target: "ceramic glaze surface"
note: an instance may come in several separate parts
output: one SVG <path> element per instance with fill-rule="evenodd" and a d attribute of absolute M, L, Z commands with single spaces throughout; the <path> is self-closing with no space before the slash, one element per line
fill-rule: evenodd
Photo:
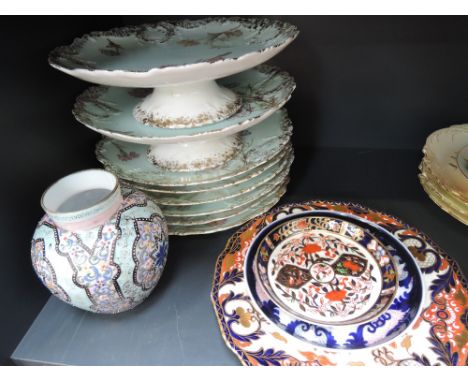
<path fill-rule="evenodd" d="M 232 192 L 224 192 L 228 189 L 222 189 L 223 193 L 205 192 L 197 196 L 198 199 L 202 198 L 207 199 L 212 198 L 221 200 L 207 203 L 166 205 L 160 203 L 160 198 L 153 198 L 160 205 L 167 219 L 170 233 L 174 235 L 181 235 L 204 234 L 224 230 L 238 225 L 272 207 L 284 193 L 289 179 L 287 175 L 293 159 L 293 153 L 288 153 L 282 160 L 265 172 L 270 179 L 257 186 L 253 186 L 239 192 L 239 196 L 232 196 Z M 264 178 L 264 174 L 260 174 L 259 178 Z M 187 194 L 192 197 L 197 194 Z M 240 184 L 246 185 L 248 181 Z"/>
<path fill-rule="evenodd" d="M 235 206 L 228 209 L 225 208 L 220 211 L 207 212 L 202 215 L 192 216 L 171 216 L 164 213 L 169 226 L 182 226 L 187 227 L 197 225 L 208 224 L 227 219 L 236 217 L 240 213 L 250 208 L 260 200 L 266 198 L 271 195 L 275 195 L 279 193 L 281 189 L 285 188 L 289 180 L 289 177 L 283 179 L 278 185 L 274 186 L 267 185 L 266 191 L 259 193 L 254 193 L 256 197 L 245 197 L 248 201 L 244 203 L 243 201 L 240 206 Z M 216 204 L 224 201 L 212 203 Z"/>
<path fill-rule="evenodd" d="M 44 193 L 41 199 L 41 206 L 54 223 L 64 229 L 71 230 L 82 230 L 92 228 L 103 223 L 118 210 L 122 200 L 121 191 L 116 177 L 112 174 L 101 169 L 88 169 L 71 174 L 62 178 L 49 187 Z"/>
<path fill-rule="evenodd" d="M 52 66 L 66 73 L 91 82 L 113 86 L 136 87 L 149 87 L 220 78 L 249 69 L 273 57 L 295 39 L 298 33 L 297 29 L 288 23 L 266 19 L 209 18 L 195 21 L 184 20 L 175 22 L 162 22 L 158 24 L 118 28 L 105 32 L 94 32 L 77 39 L 71 45 L 59 47 L 50 53 L 49 61 Z"/>
<path fill-rule="evenodd" d="M 259 245 L 257 261 L 260 278 L 267 282 L 266 288 L 273 293 L 274 298 L 295 315 L 316 323 L 344 324 L 354 319 L 365 320 L 366 313 L 373 311 L 373 316 L 383 308 L 396 291 L 396 269 L 389 254 L 381 243 L 361 228 L 345 221 L 324 217 L 290 220 L 268 233 Z"/>
<path fill-rule="evenodd" d="M 282 182 L 287 176 L 293 157 L 291 156 L 255 177 L 247 181 L 231 187 L 209 192 L 204 192 L 196 193 L 171 195 L 154 192 L 145 192 L 161 206 L 178 206 L 182 205 L 191 206 L 210 203 L 234 198 L 242 195 L 246 196 L 260 187 L 265 186 L 272 188 Z"/>
<path fill-rule="evenodd" d="M 56 297 L 76 307 L 98 313 L 118 313 L 132 308 L 142 302 L 151 292 L 158 283 L 166 262 L 168 247 L 168 235 L 166 223 L 159 208 L 142 193 L 128 189 L 123 189 L 123 200 L 117 212 L 103 224 L 94 228 L 80 231 L 71 231 L 57 227 L 47 215 L 42 218 L 35 231 L 32 242 L 31 255 L 34 268 L 41 281 Z"/>
<path fill-rule="evenodd" d="M 166 218 L 193 218 L 199 216 L 211 215 L 232 210 L 240 209 L 247 206 L 254 201 L 270 192 L 272 188 L 278 182 L 268 182 L 265 184 L 257 187 L 250 192 L 231 198 L 223 199 L 215 202 L 191 205 L 171 205 L 163 206 L 164 210 L 164 214 Z M 283 160 L 293 160 L 293 154 L 291 153 Z M 290 172 L 288 168 L 286 172 Z"/>
<path fill-rule="evenodd" d="M 244 173 L 225 180 L 217 181 L 210 183 L 204 183 L 200 185 L 186 186 L 171 187 L 156 185 L 147 185 L 134 182 L 126 182 L 141 190 L 175 195 L 178 194 L 185 194 L 202 192 L 207 191 L 216 191 L 240 184 L 259 175 L 264 171 L 269 169 L 292 154 L 292 146 L 289 144 L 279 153 L 270 160 L 264 164 Z"/>
<path fill-rule="evenodd" d="M 457 199 L 455 195 L 451 193 L 436 179 L 427 166 L 424 158 L 419 167 L 421 171 L 419 178 L 421 184 L 428 195 L 439 207 L 464 224 L 468 225 L 468 204 L 463 201 L 464 200 Z"/>
<path fill-rule="evenodd" d="M 311 321 L 320 322 L 324 320 L 332 322 L 341 322 L 345 319 L 351 319 L 357 317 L 375 304 L 380 290 L 380 275 L 377 271 L 375 260 L 360 248 L 340 238 L 327 234 L 318 233 L 312 234 L 299 235 L 290 238 L 274 251 L 271 257 L 268 274 L 270 284 L 276 297 L 286 306 L 290 305 L 296 316 L 305 316 Z M 296 265 L 296 249 L 301 247 L 308 251 L 317 248 L 318 256 L 305 256 L 305 262 L 312 262 L 309 270 Z M 322 260 L 320 252 L 330 253 L 331 262 Z M 335 253 L 328 251 L 332 248 L 338 249 Z M 310 286 L 306 284 L 313 280 Z"/>
<path fill-rule="evenodd" d="M 468 225 L 468 179 L 467 175 L 468 151 L 468 125 L 456 125 L 436 131 L 429 136 L 423 149 L 424 157 L 419 167 L 420 172 L 419 177 L 421 184 L 428 195 L 439 207 L 461 222 Z"/>
<path fill-rule="evenodd" d="M 429 136 L 424 147 L 425 161 L 426 166 L 430 171 L 437 182 L 450 193 L 468 204 L 468 180 L 463 170 L 466 166 L 466 157 L 462 155 L 464 160 L 464 166 L 460 166 L 460 153 L 466 152 L 464 147 L 468 146 L 468 124 L 463 125 L 455 125 L 444 129 L 438 130 Z"/>
<path fill-rule="evenodd" d="M 420 176 L 420 181 L 423 188 L 428 195 L 439 207 L 458 220 L 464 224 L 468 226 L 468 210 L 465 205 L 460 205 L 460 202 L 454 199 L 438 186 L 434 183 L 427 179 Z"/>
<path fill-rule="evenodd" d="M 212 293 L 212 300 L 219 323 L 221 332 L 228 346 L 239 358 L 244 365 L 382 365 L 388 366 L 409 365 L 466 365 L 468 357 L 468 324 L 466 319 L 468 294 L 468 283 L 457 264 L 424 234 L 389 215 L 354 204 L 320 201 L 282 206 L 250 221 L 231 237 L 216 264 Z M 371 335 L 382 323 L 364 326 L 353 338 L 353 342 L 365 345 L 360 349 L 336 349 L 329 345 L 317 346 L 293 335 L 265 316 L 251 299 L 244 269 L 246 255 L 254 239 L 260 231 L 275 221 L 305 211 L 329 211 L 343 215 L 354 215 L 359 221 L 370 222 L 368 227 L 375 235 L 383 229 L 391 234 L 388 238 L 393 241 L 393 253 L 406 253 L 417 268 L 414 272 L 398 263 L 399 291 L 409 286 L 408 276 L 414 278 L 418 273 L 422 280 L 422 293 L 421 308 L 417 310 L 415 319 L 407 323 L 401 333 L 387 341 L 368 347 L 365 335 Z M 395 298 L 393 306 L 406 311 L 413 306 Z M 318 332 L 321 336 L 326 337 L 326 332 Z M 402 245 L 407 250 L 398 252 Z"/>
<path fill-rule="evenodd" d="M 396 244 L 383 231 L 372 233 L 367 229 L 352 222 L 353 217 L 331 215 L 326 212 L 308 212 L 306 217 L 286 218 L 265 229 L 253 243 L 246 260 L 247 281 L 255 302 L 270 320 L 294 336 L 318 346 L 333 348 L 356 349 L 375 346 L 400 334 L 415 317 L 421 302 L 421 278 L 411 273 L 418 273 L 413 261 L 403 247 L 398 250 L 393 249 Z M 279 251 L 280 257 L 274 257 Z M 288 246 L 293 241 L 293 247 Z"/>
<path fill-rule="evenodd" d="M 167 87 L 161 87 L 156 89 L 133 108 L 133 115 L 136 120 L 145 125 L 171 129 L 178 128 L 189 128 L 213 123 L 227 118 L 237 112 L 241 106 L 241 99 L 239 95 L 228 89 L 218 85 L 214 80 L 209 81 L 201 81 L 193 83 Z"/>
<path fill-rule="evenodd" d="M 277 195 L 282 189 L 284 190 L 289 181 L 289 177 L 283 179 L 280 183 L 274 186 L 270 187 L 269 192 L 263 195 L 258 197 L 255 201 L 251 202 L 247 207 L 245 205 L 241 208 L 239 210 L 233 209 L 219 213 L 207 214 L 204 216 L 189 217 L 179 218 L 172 218 L 168 223 L 171 227 L 178 226 L 188 227 L 193 226 L 200 226 L 204 224 L 214 224 L 220 221 L 224 221 L 229 219 L 236 218 L 243 210 L 247 210 L 259 206 L 260 201 L 265 200 L 271 200 L 273 195 Z"/>
<path fill-rule="evenodd" d="M 132 111 L 148 92 L 141 89 L 130 89 L 113 87 L 92 87 L 79 96 L 75 104 L 73 112 L 77 120 L 92 129 L 106 136 L 123 141 L 145 144 L 168 143 L 177 143 L 200 140 L 232 134 L 248 128 L 253 125 L 259 123 L 284 105 L 291 95 L 295 87 L 295 82 L 289 74 L 274 67 L 263 65 L 245 72 L 219 80 L 220 84 L 232 90 L 242 98 L 242 108 L 230 117 L 219 122 L 207 124 L 198 127 L 171 129 L 146 125 L 137 121 L 132 115 Z"/>
<path fill-rule="evenodd" d="M 457 156 L 457 164 L 460 170 L 465 176 L 467 179 L 468 177 L 468 146 L 464 146 L 459 152 Z"/>
<path fill-rule="evenodd" d="M 289 144 L 292 131 L 292 126 L 285 110 L 281 109 L 268 118 L 251 129 L 240 132 L 242 144 L 241 148 L 231 160 L 219 167 L 202 171 L 180 172 L 165 170 L 149 162 L 146 156 L 147 146 L 106 139 L 100 142 L 96 149 L 97 158 L 105 167 L 122 179 L 141 184 L 167 186 L 181 186 L 196 185 L 229 179 L 252 170 L 266 163 L 283 150 Z"/>
<path fill-rule="evenodd" d="M 234 134 L 225 137 L 193 142 L 161 144 L 153 145 L 148 148 L 147 155 L 148 159 L 155 165 L 163 169 L 170 171 L 179 171 L 188 172 L 199 171 L 218 167 L 229 161 L 241 150 L 242 140 L 239 134 Z"/>
<path fill-rule="evenodd" d="M 232 216 L 223 219 L 201 224 L 185 226 L 186 225 L 169 225 L 169 231 L 171 235 L 177 235 L 182 236 L 187 235 L 204 234 L 222 231 L 238 226 L 255 217 L 267 211 L 274 206 L 285 192 L 287 183 L 289 179 L 287 179 L 283 186 L 276 190 L 273 190 L 266 195 L 258 199 L 246 208 L 245 208 L 240 212 Z"/>

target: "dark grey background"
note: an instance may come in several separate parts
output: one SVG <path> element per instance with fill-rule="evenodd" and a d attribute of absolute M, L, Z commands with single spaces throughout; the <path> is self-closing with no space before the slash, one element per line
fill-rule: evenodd
<path fill-rule="evenodd" d="M 427 232 L 460 263 L 467 275 L 466 227 L 443 212 L 429 200 L 420 187 L 416 174 L 425 138 L 430 132 L 449 125 L 468 121 L 468 33 L 466 17 L 279 17 L 297 25 L 301 32 L 297 40 L 271 62 L 291 72 L 299 85 L 287 107 L 295 127 L 293 139 L 296 155 L 290 187 L 283 201 L 297 201 L 313 198 L 357 201 L 398 215 L 403 219 Z M 0 65 L 2 76 L 0 95 L 2 187 L 2 212 L 0 216 L 1 247 L 0 296 L 2 307 L 0 318 L 0 364 L 8 364 L 10 355 L 50 295 L 36 279 L 30 264 L 29 253 L 30 239 L 36 223 L 42 214 L 39 204 L 40 195 L 50 183 L 64 175 L 80 169 L 99 166 L 94 156 L 94 144 L 100 137 L 75 121 L 70 113 L 74 98 L 90 85 L 50 68 L 47 63 L 48 52 L 56 46 L 69 43 L 75 37 L 93 30 L 104 30 L 116 26 L 170 18 L 171 17 L 2 17 L 0 24 L 2 54 Z M 183 283 L 182 269 L 193 262 L 202 264 L 194 278 L 206 281 L 200 289 L 201 298 L 206 300 L 216 256 L 224 246 L 231 231 L 204 237 L 172 238 L 170 260 L 160 285 L 162 290 L 171 290 L 176 282 Z M 213 315 L 208 302 L 202 310 L 211 320 Z M 181 286 L 182 290 L 198 292 L 189 286 Z M 217 328 L 211 334 L 219 338 Z"/>

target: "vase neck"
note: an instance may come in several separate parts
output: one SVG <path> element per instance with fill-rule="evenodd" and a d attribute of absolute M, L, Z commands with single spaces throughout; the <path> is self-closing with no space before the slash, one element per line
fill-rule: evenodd
<path fill-rule="evenodd" d="M 43 209 L 53 222 L 60 228 L 71 231 L 76 231 L 87 230 L 102 225 L 108 220 L 119 210 L 122 200 L 121 190 L 116 177 L 109 172 L 98 169 L 79 171 L 67 176 L 54 183 L 43 195 L 41 202 Z"/>

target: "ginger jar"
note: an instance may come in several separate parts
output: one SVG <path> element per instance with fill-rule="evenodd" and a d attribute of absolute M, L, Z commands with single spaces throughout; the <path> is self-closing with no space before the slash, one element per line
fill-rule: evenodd
<path fill-rule="evenodd" d="M 131 309 L 143 301 L 152 291 L 158 283 L 165 265 L 168 251 L 168 238 L 167 225 L 159 207 L 142 193 L 131 189 L 120 187 L 118 180 L 112 173 L 99 169 L 90 169 L 71 174 L 61 179 L 48 188 L 44 193 L 41 200 L 42 207 L 46 213 L 39 222 L 33 236 L 31 251 L 32 263 L 39 278 L 52 294 L 65 302 L 82 309 L 98 313 L 118 313 Z"/>

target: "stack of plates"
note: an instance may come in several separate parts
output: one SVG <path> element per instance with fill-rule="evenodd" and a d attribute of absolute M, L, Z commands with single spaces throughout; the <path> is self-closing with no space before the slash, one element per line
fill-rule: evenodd
<path fill-rule="evenodd" d="M 105 137 L 97 146 L 96 153 L 99 160 L 123 181 L 145 192 L 160 206 L 167 219 L 170 234 L 181 235 L 208 233 L 239 225 L 271 208 L 285 192 L 293 156 L 291 142 L 292 126 L 283 107 L 295 88 L 295 81 L 286 71 L 262 64 L 288 46 L 298 36 L 297 28 L 285 22 L 268 19 L 210 18 L 190 21 L 186 20 L 119 28 L 84 35 L 69 45 L 56 48 L 50 55 L 50 64 L 65 73 L 100 85 L 89 88 L 76 101 L 73 112 L 78 121 Z"/>
<path fill-rule="evenodd" d="M 266 211 L 276 204 L 285 191 L 289 178 L 289 170 L 294 157 L 290 139 L 292 132 L 292 125 L 284 109 L 276 111 L 273 115 L 254 127 L 240 133 L 242 143 L 240 151 L 229 161 L 219 167 L 200 171 L 182 172 L 169 171 L 153 165 L 146 159 L 146 147 L 142 145 L 120 142 L 110 139 L 102 140 L 96 150 L 97 157 L 106 167 L 124 181 L 148 194 L 160 207 L 168 222 L 170 234 L 177 235 L 199 234 L 220 231 L 239 225 L 257 215 Z"/>
<path fill-rule="evenodd" d="M 456 125 L 436 131 L 429 136 L 423 149 L 424 157 L 420 165 L 420 170 L 419 179 L 424 189 L 432 200 L 440 207 L 455 218 L 468 226 L 468 124 Z"/>
<path fill-rule="evenodd" d="M 217 261 L 212 291 L 212 300 L 223 336 L 227 344 L 245 365 L 461 365 L 466 364 L 468 352 L 466 314 L 467 284 L 457 265 L 449 258 L 426 236 L 391 216 L 354 204 L 314 201 L 308 203 L 283 206 L 252 220 L 232 236 Z"/>

